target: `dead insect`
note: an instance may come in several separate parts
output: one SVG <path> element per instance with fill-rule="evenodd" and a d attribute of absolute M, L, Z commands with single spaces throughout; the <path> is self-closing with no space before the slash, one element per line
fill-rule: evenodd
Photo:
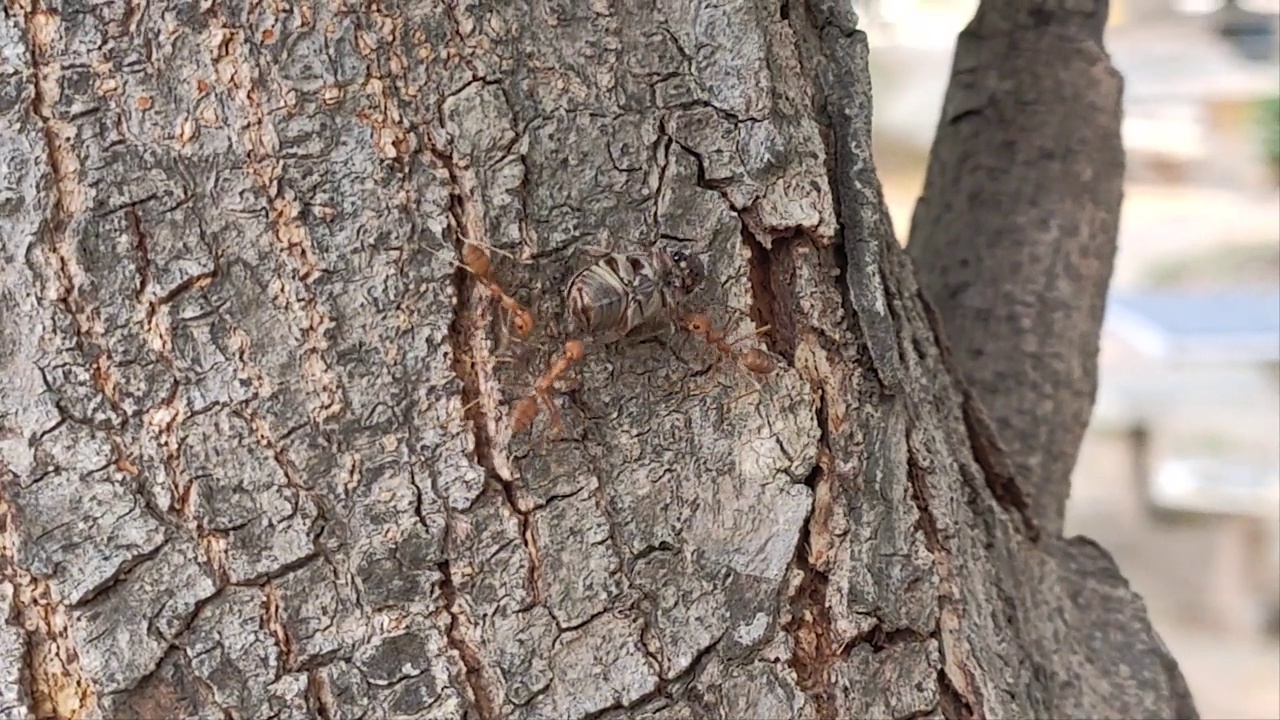
<path fill-rule="evenodd" d="M 682 320 L 680 314 L 687 299 L 706 279 L 705 266 L 696 255 L 665 245 L 659 245 L 645 253 L 611 253 L 575 274 L 568 283 L 565 298 L 570 334 L 590 338 L 600 343 L 611 343 L 630 336 L 642 327 L 651 327 L 663 320 L 689 331 L 726 354 L 736 354 L 721 332 L 714 329 L 705 315 L 697 314 Z M 515 404 L 512 431 L 519 433 L 531 427 L 539 412 L 539 403 L 552 410 L 552 424 L 558 428 L 561 423 L 550 394 L 554 382 L 586 355 L 586 345 L 580 338 L 567 341 L 560 355 L 535 384 L 533 392 Z M 773 363 L 762 351 L 752 350 L 740 356 L 744 365 L 754 372 L 764 374 L 772 371 Z"/>
<path fill-rule="evenodd" d="M 685 300 L 705 280 L 705 268 L 698 256 L 659 244 L 647 253 L 627 254 L 610 254 L 575 274 L 569 281 L 566 292 L 566 306 L 571 333 L 593 336 L 604 342 L 616 341 L 636 330 L 664 317 L 672 317 Z"/>

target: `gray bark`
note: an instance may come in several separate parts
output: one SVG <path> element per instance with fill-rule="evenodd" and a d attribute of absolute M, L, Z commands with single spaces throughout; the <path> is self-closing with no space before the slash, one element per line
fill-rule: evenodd
<path fill-rule="evenodd" d="M 1100 329 L 1116 247 L 1124 174 L 1124 152 L 1120 137 L 1122 81 L 1103 47 L 1103 29 L 1108 13 L 1108 0 L 985 0 L 959 38 L 950 81 L 932 151 L 924 191 L 915 210 L 908 247 L 922 287 L 937 306 L 957 366 L 968 388 L 989 412 L 997 435 L 1009 452 L 1014 474 L 1025 481 L 1035 517 L 1048 532 L 1061 533 L 1072 473 L 1095 400 Z"/>
<path fill-rule="evenodd" d="M 600 3 L 296 5 L 10 3 L 0 21 L 0 474 L 0 716 L 48 718 L 202 717 L 438 718 L 695 717 L 1186 717 L 1192 710 L 1177 669 L 1106 552 L 1081 539 L 1039 538 L 1022 519 L 1002 452 L 957 388 L 904 254 L 884 236 L 883 200 L 869 158 L 870 105 L 865 39 L 841 11 L 797 3 Z M 511 437 L 509 409 L 558 349 L 560 290 L 586 245 L 643 249 L 659 236 L 679 238 L 711 259 L 703 306 L 744 333 L 761 324 L 781 366 L 759 389 L 693 343 L 641 341 L 587 357 L 563 403 L 567 433 Z M 535 310 L 539 326 L 527 348 L 510 339 L 489 296 L 454 261 L 461 230 L 517 258 L 493 255 L 498 279 Z"/>

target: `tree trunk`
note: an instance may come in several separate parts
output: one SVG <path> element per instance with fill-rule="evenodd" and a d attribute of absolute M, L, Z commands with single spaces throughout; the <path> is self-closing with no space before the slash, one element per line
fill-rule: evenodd
<path fill-rule="evenodd" d="M 11 0 L 0 24 L 0 237 L 4 241 L 0 296 L 0 604 L 0 713 L 5 717 L 650 718 L 1187 717 L 1194 713 L 1177 669 L 1106 553 L 1089 542 L 1036 534 L 983 413 L 958 390 L 905 256 L 894 244 L 869 154 L 870 103 L 865 40 L 847 11 L 818 2 L 608 3 L 336 5 L 32 4 Z M 780 368 L 755 391 L 745 373 L 680 337 L 622 344 L 587 356 L 574 389 L 559 395 L 567 429 L 512 437 L 509 403 L 527 391 L 563 341 L 561 290 L 588 245 L 635 250 L 672 237 L 710 259 L 702 306 L 743 333 L 760 326 Z M 514 341 L 487 290 L 455 261 L 462 238 L 494 247 L 495 277 L 537 314 L 529 345 Z"/>
<path fill-rule="evenodd" d="M 1122 81 L 1103 48 L 1102 35 L 1108 12 L 1108 0 L 985 0 L 958 40 L 950 83 L 931 155 L 924 192 L 915 210 L 908 247 L 924 292 L 936 303 L 959 371 L 986 409 L 1020 479 L 1024 479 L 1037 518 L 1048 532 L 1061 532 L 1071 476 L 1095 400 L 1100 329 L 1115 254 L 1124 174 L 1124 153 L 1120 137 Z"/>

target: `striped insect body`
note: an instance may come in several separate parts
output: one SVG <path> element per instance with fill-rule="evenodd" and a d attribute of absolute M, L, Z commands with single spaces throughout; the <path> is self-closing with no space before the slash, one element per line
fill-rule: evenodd
<path fill-rule="evenodd" d="M 700 258 L 685 251 L 659 245 L 646 254 L 610 254 L 571 277 L 566 293 L 566 306 L 571 332 L 595 337 L 604 340 L 617 340 L 641 326 L 664 317 L 673 317 L 686 299 L 705 280 L 705 270 Z"/>
<path fill-rule="evenodd" d="M 697 336 L 725 357 L 735 357 L 743 367 L 755 374 L 763 375 L 774 371 L 773 362 L 760 350 L 738 351 L 702 312 L 684 316 L 685 303 L 706 279 L 705 265 L 697 256 L 669 245 L 661 244 L 645 253 L 611 253 L 579 271 L 569 280 L 565 296 L 567 320 L 570 334 L 604 343 L 619 341 L 639 328 L 664 320 Z M 535 384 L 533 391 L 516 403 L 513 415 L 513 431 L 519 433 L 531 427 L 542 405 L 546 407 L 556 428 L 562 424 L 551 395 L 555 381 L 586 356 L 586 344 L 577 337 L 566 342 L 561 352 Z"/>

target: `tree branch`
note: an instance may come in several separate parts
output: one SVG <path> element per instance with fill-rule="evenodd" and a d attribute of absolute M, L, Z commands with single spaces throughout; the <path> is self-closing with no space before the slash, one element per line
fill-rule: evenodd
<path fill-rule="evenodd" d="M 924 191 L 915 212 L 908 249 L 924 291 L 937 306 L 960 375 L 989 414 L 999 438 L 1011 456 L 1015 476 L 1027 486 L 1038 521 L 1053 533 L 1061 530 L 1071 472 L 1095 401 L 1099 331 L 1115 252 L 1125 159 L 1120 139 L 1122 81 L 1101 45 L 1101 25 L 1106 18 L 1107 2 L 1023 2 L 986 0 L 958 40 L 951 80 L 930 160 Z"/>

